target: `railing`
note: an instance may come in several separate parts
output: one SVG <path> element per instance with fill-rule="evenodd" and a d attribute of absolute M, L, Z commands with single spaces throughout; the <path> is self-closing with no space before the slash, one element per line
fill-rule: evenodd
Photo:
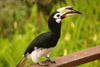
<path fill-rule="evenodd" d="M 57 62 L 53 64 L 48 61 L 43 62 L 43 63 L 47 63 L 50 65 L 48 66 L 41 66 L 38 64 L 36 64 L 28 66 L 26 67 L 72 67 L 80 65 L 94 60 L 100 59 L 100 46 L 97 46 L 95 47 L 81 51 L 71 54 L 70 54 L 66 56 L 63 56 L 55 59 L 53 59 Z"/>

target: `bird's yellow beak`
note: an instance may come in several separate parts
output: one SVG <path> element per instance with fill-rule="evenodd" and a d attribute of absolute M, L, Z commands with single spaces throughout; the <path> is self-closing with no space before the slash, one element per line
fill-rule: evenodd
<path fill-rule="evenodd" d="M 67 6 L 69 7 L 64 7 L 57 10 L 59 13 L 60 11 L 60 14 L 62 19 L 69 16 L 80 14 L 83 14 L 77 10 L 73 9 L 73 7 L 71 6 Z"/>

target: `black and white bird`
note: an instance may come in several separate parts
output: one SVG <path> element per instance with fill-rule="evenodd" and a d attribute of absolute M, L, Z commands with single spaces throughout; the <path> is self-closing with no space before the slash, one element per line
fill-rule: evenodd
<path fill-rule="evenodd" d="M 27 60 L 32 59 L 33 62 L 40 63 L 38 64 L 45 66 L 49 64 L 45 64 L 39 61 L 39 58 L 43 56 L 48 60 L 53 63 L 57 62 L 55 61 L 50 58 L 49 57 L 49 53 L 53 50 L 57 43 L 60 37 L 61 25 L 61 20 L 64 19 L 64 18 L 72 15 L 80 14 L 82 13 L 77 10 L 73 9 L 73 7 L 71 6 L 67 6 L 69 7 L 64 7 L 59 9 L 53 13 L 51 15 L 49 18 L 48 22 L 48 26 L 50 30 L 51 31 L 49 31 L 38 36 L 32 41 L 26 50 L 25 54 L 24 52 L 24 57 L 19 63 L 16 67 L 23 67 L 24 65 L 27 61 Z"/>

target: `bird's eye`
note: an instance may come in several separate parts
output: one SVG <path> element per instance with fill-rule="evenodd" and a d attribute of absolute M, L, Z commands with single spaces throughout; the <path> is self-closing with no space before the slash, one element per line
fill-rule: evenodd
<path fill-rule="evenodd" d="M 59 15 L 58 13 L 57 17 L 61 16 Z"/>
<path fill-rule="evenodd" d="M 56 13 L 53 18 L 58 19 L 60 18 L 60 13 Z"/>

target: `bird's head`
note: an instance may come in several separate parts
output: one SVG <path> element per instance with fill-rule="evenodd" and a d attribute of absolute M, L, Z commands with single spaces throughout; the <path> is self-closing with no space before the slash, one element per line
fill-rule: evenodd
<path fill-rule="evenodd" d="M 48 22 L 50 30 L 51 28 L 51 31 L 53 27 L 54 29 L 56 25 L 60 24 L 61 26 L 61 20 L 69 16 L 80 14 L 83 14 L 77 10 L 73 9 L 73 7 L 71 6 L 66 6 L 68 7 L 64 7 L 59 9 L 53 13 L 51 15 Z"/>

